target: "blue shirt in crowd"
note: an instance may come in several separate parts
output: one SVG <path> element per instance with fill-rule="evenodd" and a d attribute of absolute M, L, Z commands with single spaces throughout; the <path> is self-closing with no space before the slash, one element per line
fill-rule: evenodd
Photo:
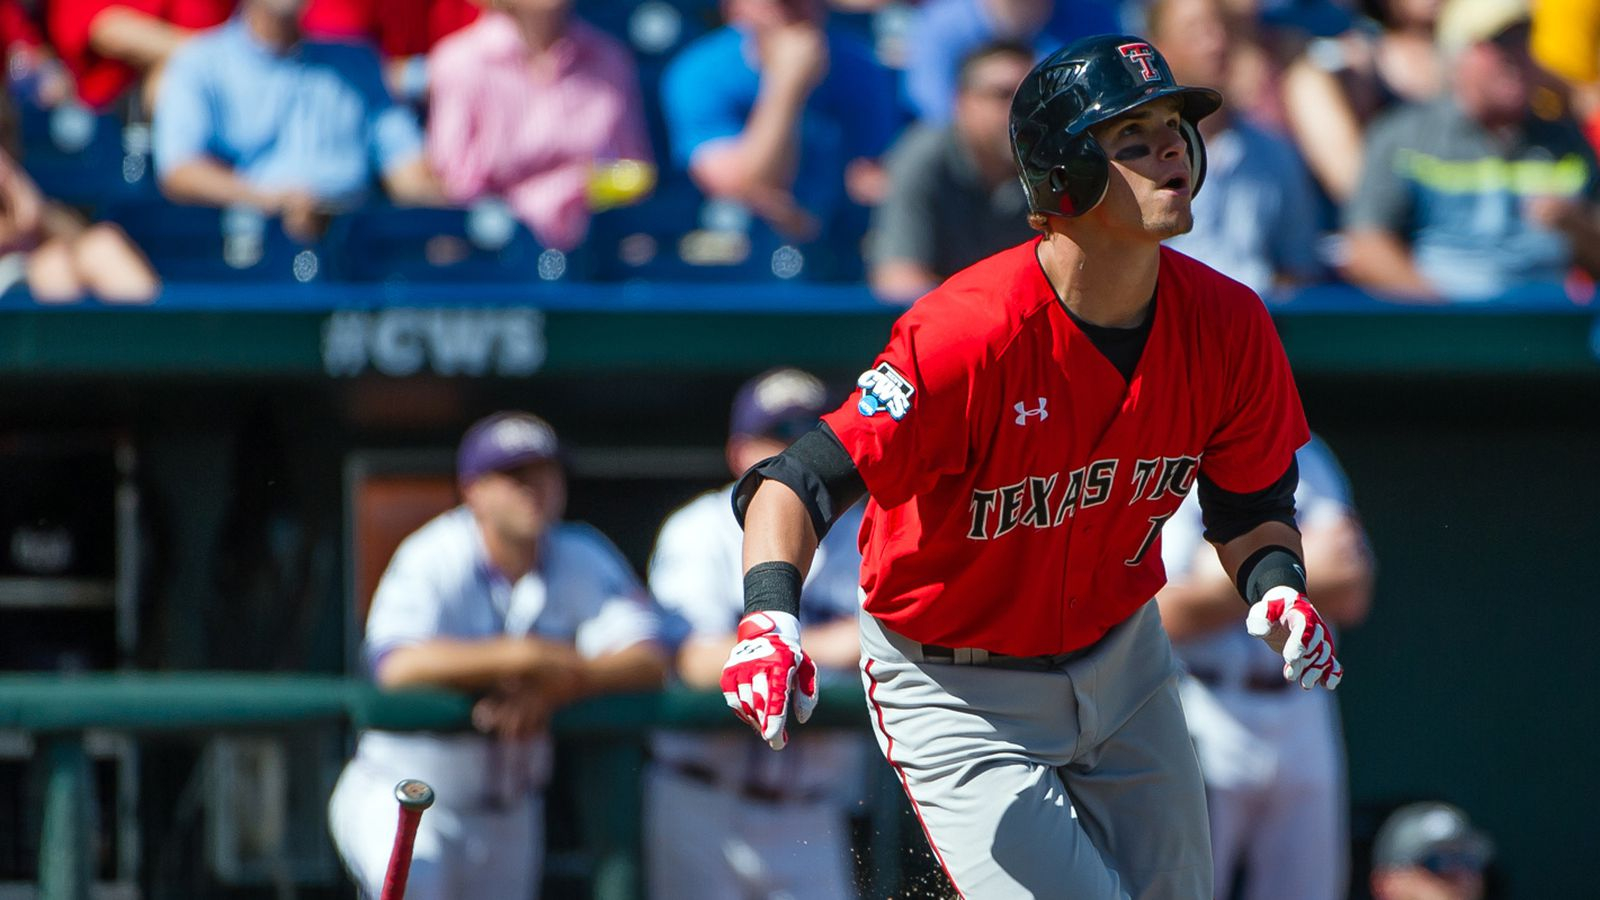
<path fill-rule="evenodd" d="M 1194 229 L 1168 241 L 1168 245 L 1199 260 L 1266 296 L 1279 276 L 1298 281 L 1311 281 L 1321 273 L 1316 251 L 1318 237 L 1317 204 L 1312 184 L 1292 145 L 1286 141 L 1235 119 L 1222 131 L 1206 140 L 1208 171 L 1201 190 L 1193 200 Z"/>
<path fill-rule="evenodd" d="M 909 49 L 905 77 L 906 92 L 918 118 L 927 123 L 946 123 L 951 119 L 958 70 L 965 55 L 1002 36 L 980 0 L 928 0 L 919 10 L 908 40 Z M 1085 36 L 1122 31 L 1116 5 L 1110 0 L 1055 0 L 1050 17 L 1038 34 L 1023 42 L 1032 43 L 1040 58 L 1071 41 Z"/>
<path fill-rule="evenodd" d="M 1387 231 L 1409 245 L 1417 268 L 1444 296 L 1457 301 L 1488 300 L 1521 284 L 1562 282 L 1573 263 L 1570 238 L 1527 217 L 1526 204 L 1535 197 L 1560 198 L 1593 204 L 1600 200 L 1600 173 L 1592 150 L 1572 121 L 1528 119 L 1515 134 L 1494 135 L 1466 114 L 1450 96 L 1432 102 L 1403 106 L 1382 117 L 1368 131 L 1362 177 L 1344 211 L 1346 229 Z"/>
<path fill-rule="evenodd" d="M 800 124 L 800 141 L 793 192 L 798 203 L 826 226 L 845 204 L 844 172 L 846 164 L 856 158 L 875 158 L 884 153 L 900 126 L 891 74 L 873 56 L 869 47 L 852 35 L 831 28 L 827 33 L 829 64 L 827 75 L 811 94 Z M 663 79 L 663 103 L 673 161 L 686 169 L 697 150 L 708 142 L 735 137 L 743 131 L 758 96 L 760 80 L 746 34 L 731 26 L 715 30 L 688 46 L 669 66 Z"/>
<path fill-rule="evenodd" d="M 393 102 L 382 80 L 378 58 L 372 49 L 360 45 L 303 40 L 281 56 L 255 38 L 240 18 L 195 37 L 174 54 L 163 77 L 153 120 L 153 150 L 159 175 L 164 177 L 176 166 L 206 155 L 228 166 L 254 186 L 267 189 L 302 189 L 333 202 L 357 202 L 377 175 L 413 159 L 422 152 L 421 131 L 411 112 Z"/>

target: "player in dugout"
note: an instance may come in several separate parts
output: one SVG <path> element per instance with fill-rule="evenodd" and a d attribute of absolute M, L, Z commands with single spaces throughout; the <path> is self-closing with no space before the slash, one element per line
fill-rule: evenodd
<path fill-rule="evenodd" d="M 566 484 L 557 435 L 543 419 L 524 413 L 500 413 L 470 427 L 458 447 L 457 476 L 464 503 L 429 522 L 401 543 L 375 591 L 361 652 L 369 673 L 384 688 L 437 687 L 481 694 L 471 716 L 480 733 L 450 734 L 365 731 L 330 798 L 330 831 L 350 874 L 367 897 L 379 897 L 394 837 L 395 784 L 405 778 L 419 778 L 433 787 L 437 800 L 416 833 L 407 900 L 447 900 L 538 897 L 544 856 L 543 791 L 551 771 L 550 716 L 561 706 L 595 694 L 652 689 L 663 683 L 667 662 L 654 607 L 623 556 L 596 529 L 564 521 Z"/>

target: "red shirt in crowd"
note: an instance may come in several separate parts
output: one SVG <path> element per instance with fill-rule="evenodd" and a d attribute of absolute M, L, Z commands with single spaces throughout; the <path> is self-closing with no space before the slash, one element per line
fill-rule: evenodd
<path fill-rule="evenodd" d="M 860 536 L 866 609 L 901 635 L 923 642 L 1016 655 L 1059 654 L 1089 645 L 1148 601 L 1164 583 L 1158 533 L 1201 472 L 1229 492 L 1257 492 L 1278 480 L 1309 435 L 1292 375 L 1269 314 L 1254 292 L 1173 250 L 1162 248 L 1152 331 L 1129 382 L 1070 318 L 1041 269 L 1033 241 L 992 257 L 954 276 L 903 314 L 865 381 L 879 384 L 884 403 L 860 392 L 825 418 L 855 462 L 871 495 Z"/>
<path fill-rule="evenodd" d="M 302 21 L 308 34 L 325 39 L 344 39 L 359 38 L 372 41 L 383 56 L 391 58 L 425 54 L 442 39 L 476 20 L 483 8 L 470 0 L 310 0 Z"/>
<path fill-rule="evenodd" d="M 110 8 L 122 8 L 144 13 L 179 27 L 192 30 L 211 28 L 225 22 L 234 11 L 236 0 L 53 0 L 48 6 L 46 26 L 50 39 L 61 59 L 75 78 L 80 99 L 91 107 L 102 108 L 113 102 L 141 76 L 138 70 L 122 62 L 101 56 L 90 47 L 90 31 L 96 17 Z"/>

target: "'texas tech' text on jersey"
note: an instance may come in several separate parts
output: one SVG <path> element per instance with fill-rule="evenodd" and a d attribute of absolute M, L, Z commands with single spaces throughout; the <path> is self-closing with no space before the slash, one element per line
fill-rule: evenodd
<path fill-rule="evenodd" d="M 1036 260 L 1036 241 L 1002 252 L 951 278 L 897 320 L 886 348 L 859 381 L 860 391 L 825 419 L 850 453 L 872 495 L 861 530 L 866 609 L 913 640 L 1024 656 L 1064 652 L 1090 644 L 1152 597 L 1165 580 L 1157 545 L 1160 527 L 1202 473 L 1230 492 L 1260 491 L 1281 476 L 1309 434 L 1293 380 L 1270 317 L 1255 293 L 1175 251 L 1163 249 L 1151 334 L 1129 382 L 1067 315 Z"/>

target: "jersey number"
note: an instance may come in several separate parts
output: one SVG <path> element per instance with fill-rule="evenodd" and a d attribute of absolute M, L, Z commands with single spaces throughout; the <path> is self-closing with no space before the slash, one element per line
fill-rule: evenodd
<path fill-rule="evenodd" d="M 1176 510 L 1167 514 L 1149 517 L 1151 526 L 1138 550 L 1133 557 L 1125 561 L 1126 566 L 1135 567 L 1139 566 L 1154 544 L 1161 531 L 1162 526 L 1175 514 Z"/>

